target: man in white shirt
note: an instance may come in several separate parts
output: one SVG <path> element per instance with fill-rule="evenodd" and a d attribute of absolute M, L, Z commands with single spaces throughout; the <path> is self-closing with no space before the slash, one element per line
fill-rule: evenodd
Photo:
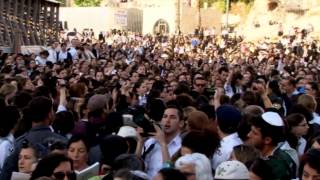
<path fill-rule="evenodd" d="M 71 46 L 68 50 L 68 52 L 72 55 L 72 59 L 75 60 L 78 58 L 78 54 L 76 48 L 76 47 L 79 43 L 80 42 L 76 39 L 73 39 L 71 42 Z"/>
<path fill-rule="evenodd" d="M 85 44 L 83 45 L 84 49 L 84 55 L 86 58 L 86 60 L 92 61 L 90 60 L 96 59 L 96 58 L 92 52 L 91 47 L 90 48 L 89 44 Z"/>
<path fill-rule="evenodd" d="M 220 143 L 220 147 L 214 154 L 212 161 L 212 168 L 215 170 L 219 164 L 230 159 L 231 154 L 233 150 L 233 147 L 239 145 L 243 143 L 241 139 L 239 137 L 237 131 L 240 122 L 242 118 L 241 113 L 240 111 L 239 111 L 234 107 L 230 105 L 223 105 L 218 108 L 216 112 L 217 116 L 218 128 L 218 133 L 221 139 Z"/>
<path fill-rule="evenodd" d="M 78 58 L 78 53 L 75 47 L 74 48 L 73 46 L 69 48 L 68 51 L 72 56 L 72 59 L 75 60 Z"/>
<path fill-rule="evenodd" d="M 175 154 L 181 147 L 181 143 L 180 130 L 184 124 L 182 116 L 182 111 L 178 108 L 174 106 L 169 106 L 165 111 L 162 119 L 160 123 L 162 128 L 162 130 L 156 126 L 155 126 L 157 133 L 151 133 L 155 137 L 149 138 L 144 144 L 142 139 L 140 137 L 137 146 L 137 155 L 141 156 L 144 160 L 146 167 L 146 171 L 150 178 L 156 175 L 157 173 L 163 166 L 168 161 L 169 161 L 173 154 Z"/>
<path fill-rule="evenodd" d="M 35 59 L 36 64 L 41 66 L 45 66 L 47 61 L 48 61 L 47 59 L 49 55 L 49 52 L 45 50 L 45 51 L 40 52 L 39 57 L 38 55 Z"/>
<path fill-rule="evenodd" d="M 57 48 L 59 44 L 57 43 L 59 42 L 54 42 L 49 48 L 48 50 L 49 54 L 48 58 L 47 59 L 47 60 L 53 62 L 51 63 L 56 63 L 57 59 Z"/>
<path fill-rule="evenodd" d="M 64 43 L 61 44 L 61 49 L 58 53 L 58 58 L 57 58 L 59 62 L 72 61 L 72 57 L 71 53 L 67 51 L 66 44 Z"/>

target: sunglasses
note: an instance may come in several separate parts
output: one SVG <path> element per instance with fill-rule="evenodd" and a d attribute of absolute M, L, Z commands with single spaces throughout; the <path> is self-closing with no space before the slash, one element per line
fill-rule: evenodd
<path fill-rule="evenodd" d="M 63 180 L 65 177 L 66 175 L 68 179 L 71 180 L 76 180 L 76 176 L 75 172 L 65 172 L 67 173 L 63 172 L 56 172 L 52 174 L 54 175 L 52 176 L 54 176 L 56 180 Z"/>

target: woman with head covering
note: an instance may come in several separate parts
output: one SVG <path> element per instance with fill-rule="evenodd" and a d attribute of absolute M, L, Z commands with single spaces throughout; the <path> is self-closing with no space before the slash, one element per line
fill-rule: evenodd
<path fill-rule="evenodd" d="M 210 161 L 205 155 L 198 153 L 194 153 L 192 154 L 188 154 L 181 157 L 175 162 L 175 167 L 179 169 L 187 178 L 189 180 L 193 179 L 200 180 L 211 180 L 213 179 L 212 174 L 211 162 Z"/>

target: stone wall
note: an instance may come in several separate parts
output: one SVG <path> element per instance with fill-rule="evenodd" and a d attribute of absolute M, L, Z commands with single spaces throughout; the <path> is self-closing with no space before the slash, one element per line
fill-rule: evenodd
<path fill-rule="evenodd" d="M 241 32 L 246 36 L 247 40 L 256 40 L 261 39 L 265 36 L 273 38 L 277 36 L 278 28 L 280 26 L 276 25 L 280 23 L 283 25 L 284 32 L 287 32 L 293 27 L 307 28 L 311 24 L 314 28 L 314 33 L 320 33 L 320 25 L 319 21 L 320 17 L 320 13 L 313 13 L 315 12 L 319 12 L 319 2 L 314 0 L 279 0 L 278 6 L 272 11 L 268 9 L 269 0 L 256 0 L 244 24 L 240 25 Z M 269 25 L 271 21 L 277 23 L 273 25 Z M 259 24 L 260 27 L 255 27 L 255 24 Z"/>
<path fill-rule="evenodd" d="M 65 21 L 67 21 L 68 25 L 68 29 L 71 30 L 75 28 L 79 31 L 86 28 L 93 28 L 95 32 L 95 34 L 99 33 L 101 31 L 105 31 L 111 28 L 116 28 L 116 26 L 114 22 L 114 17 L 115 9 L 111 8 L 91 7 L 81 8 L 83 7 L 62 7 L 64 8 L 60 8 L 60 20 L 64 22 Z"/>
<path fill-rule="evenodd" d="M 194 31 L 198 26 L 198 12 L 196 8 L 187 7 L 183 7 L 181 15 L 181 31 L 185 33 L 193 33 Z M 207 8 L 209 9 L 201 9 L 201 21 L 202 27 L 206 28 L 210 28 L 214 27 L 219 31 L 220 31 L 221 25 L 221 21 L 222 15 L 219 11 L 212 8 Z"/>
<path fill-rule="evenodd" d="M 79 7 L 66 7 L 60 8 L 60 21 L 67 21 L 69 30 L 75 28 L 79 31 L 88 28 L 93 28 L 96 34 L 102 31 L 107 31 L 113 28 L 119 28 L 126 29 L 137 32 L 141 32 L 144 34 L 153 33 L 155 23 L 161 19 L 165 20 L 169 26 L 169 33 L 174 34 L 176 31 L 176 7 L 173 5 L 169 6 L 136 8 L 131 8 L 127 9 L 123 8 L 99 7 L 89 7 L 85 8 Z M 194 29 L 198 27 L 198 23 L 197 8 L 186 7 L 184 5 L 181 10 L 181 28 L 182 32 L 187 33 L 193 33 Z M 219 31 L 221 24 L 221 17 L 222 15 L 219 11 L 212 8 L 202 9 L 201 10 L 202 27 L 209 28 L 215 27 Z M 127 26 L 123 27 L 118 25 L 115 21 L 115 13 L 119 10 L 128 12 L 128 22 Z"/>

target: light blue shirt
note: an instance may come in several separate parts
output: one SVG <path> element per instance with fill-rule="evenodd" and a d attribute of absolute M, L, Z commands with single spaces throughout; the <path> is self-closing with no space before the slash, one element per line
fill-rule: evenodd
<path fill-rule="evenodd" d="M 9 135 L 5 137 L 1 137 L 0 140 L 0 169 L 2 169 L 5 159 L 14 151 L 14 142 L 15 140 L 13 134 L 9 133 Z"/>

